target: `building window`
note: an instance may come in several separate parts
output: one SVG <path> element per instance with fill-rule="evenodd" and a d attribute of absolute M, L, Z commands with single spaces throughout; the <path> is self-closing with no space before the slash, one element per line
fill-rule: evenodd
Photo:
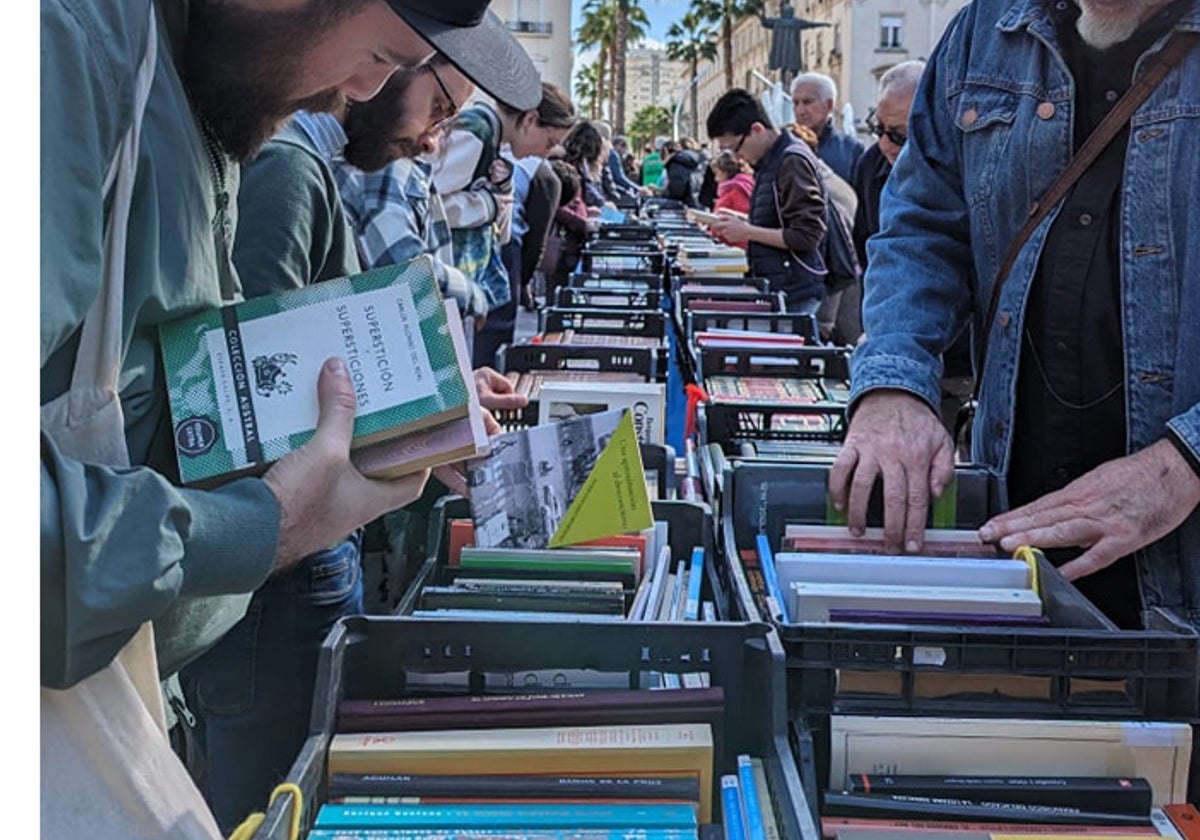
<path fill-rule="evenodd" d="M 902 33 L 903 27 L 903 18 L 898 15 L 880 15 L 880 49 L 902 49 L 903 45 Z"/>
<path fill-rule="evenodd" d="M 552 33 L 552 24 L 546 17 L 544 5 L 544 0 L 513 0 L 512 13 L 506 24 L 511 31 L 521 33 L 548 35 Z"/>

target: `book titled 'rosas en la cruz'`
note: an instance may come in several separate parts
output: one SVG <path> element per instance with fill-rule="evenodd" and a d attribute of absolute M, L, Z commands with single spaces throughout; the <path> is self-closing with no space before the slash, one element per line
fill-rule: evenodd
<path fill-rule="evenodd" d="M 258 471 L 303 445 L 313 435 L 318 417 L 317 379 L 324 361 L 336 355 L 346 363 L 358 402 L 352 448 L 391 440 L 467 417 L 473 394 L 462 367 L 430 258 L 426 258 L 210 310 L 162 326 L 160 333 L 180 475 L 184 483 L 208 483 Z"/>

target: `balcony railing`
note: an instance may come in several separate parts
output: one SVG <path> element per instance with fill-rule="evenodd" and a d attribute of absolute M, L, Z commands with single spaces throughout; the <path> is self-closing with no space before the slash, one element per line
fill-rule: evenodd
<path fill-rule="evenodd" d="M 506 23 L 509 30 L 517 33 L 529 34 L 548 35 L 552 34 L 553 27 L 552 22 L 545 22 L 521 20 L 509 20 Z"/>

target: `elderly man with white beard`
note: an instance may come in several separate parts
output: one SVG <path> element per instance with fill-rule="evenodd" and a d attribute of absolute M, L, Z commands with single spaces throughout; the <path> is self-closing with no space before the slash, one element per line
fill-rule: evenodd
<path fill-rule="evenodd" d="M 853 357 L 851 421 L 844 446 L 830 473 L 830 494 L 855 533 L 863 530 L 871 487 L 883 480 L 885 539 L 892 550 L 920 551 L 931 496 L 941 495 L 953 475 L 953 444 L 938 418 L 940 354 L 965 324 L 971 325 L 978 396 L 971 456 L 1006 479 L 1012 509 L 984 524 L 979 536 L 1007 551 L 1025 543 L 1039 546 L 1121 627 L 1141 627 L 1143 608 L 1170 607 L 1200 627 L 1200 512 L 1200 236 L 1200 0 L 977 0 L 958 13 L 929 62 L 912 104 L 905 143 L 882 194 L 881 231 L 868 244 L 870 263 L 863 288 L 866 340 Z M 1060 196 L 1046 194 L 1111 111 L 1116 132 L 1073 181 L 1059 180 Z M 1121 101 L 1130 89 L 1146 94 L 1126 119 Z"/>

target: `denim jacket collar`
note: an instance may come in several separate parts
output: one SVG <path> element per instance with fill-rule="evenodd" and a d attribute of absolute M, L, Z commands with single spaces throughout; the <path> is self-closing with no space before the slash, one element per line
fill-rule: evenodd
<path fill-rule="evenodd" d="M 1007 13 L 1000 18 L 996 25 L 998 30 L 1005 32 L 1012 32 L 1027 28 L 1045 34 L 1053 32 L 1053 23 L 1051 19 L 1049 6 L 1053 3 L 1075 2 L 1075 0 L 1020 0 L 1011 6 Z M 1174 28 L 1186 31 L 1200 31 L 1200 2 L 1193 0 L 1189 7 Z"/>

